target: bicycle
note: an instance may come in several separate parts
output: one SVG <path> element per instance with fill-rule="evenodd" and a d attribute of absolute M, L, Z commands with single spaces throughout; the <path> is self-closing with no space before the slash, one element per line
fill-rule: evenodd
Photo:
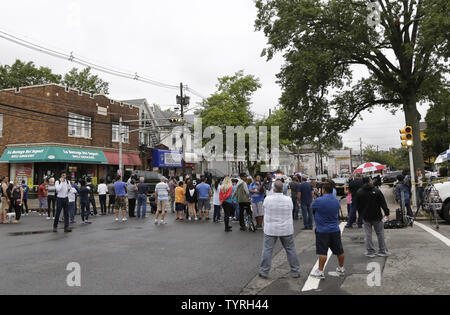
<path fill-rule="evenodd" d="M 437 212 L 437 208 L 442 207 L 442 202 L 439 196 L 439 191 L 435 188 L 434 184 L 430 183 L 426 187 L 424 191 L 424 198 L 422 202 L 422 208 L 429 214 L 430 220 L 430 225 L 433 225 L 433 219 L 434 221 L 436 230 L 439 230 L 438 216 Z M 420 208 L 419 206 L 415 215 L 416 217 L 418 213 Z"/>
<path fill-rule="evenodd" d="M 253 218 L 252 212 L 250 209 L 250 213 L 246 213 L 245 216 L 245 225 L 247 230 L 251 232 L 256 232 L 256 229 Z"/>

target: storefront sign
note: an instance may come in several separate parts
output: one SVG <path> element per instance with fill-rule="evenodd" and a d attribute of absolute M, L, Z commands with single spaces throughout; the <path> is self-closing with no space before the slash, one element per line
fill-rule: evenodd
<path fill-rule="evenodd" d="M 35 148 L 22 148 L 6 149 L 0 161 L 0 163 L 9 163 L 32 162 L 56 162 L 79 163 L 105 164 L 108 162 L 105 156 L 104 152 L 95 150 L 78 149 L 58 147 L 39 147 Z"/>
<path fill-rule="evenodd" d="M 167 168 L 182 168 L 182 153 L 180 152 L 168 151 L 157 150 L 153 150 L 153 161 L 154 167 Z"/>

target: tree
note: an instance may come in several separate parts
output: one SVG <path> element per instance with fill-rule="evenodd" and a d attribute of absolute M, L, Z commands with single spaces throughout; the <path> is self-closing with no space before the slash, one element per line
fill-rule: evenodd
<path fill-rule="evenodd" d="M 88 67 L 81 71 L 76 68 L 74 68 L 67 73 L 64 77 L 62 84 L 74 88 L 87 92 L 94 94 L 99 94 L 103 92 L 105 94 L 109 94 L 109 83 L 102 80 L 96 75 L 91 74 L 91 69 L 92 68 Z"/>
<path fill-rule="evenodd" d="M 60 75 L 52 73 L 52 70 L 46 67 L 41 67 L 37 68 L 32 61 L 27 63 L 21 61 L 17 59 L 13 65 L 8 65 L 0 66 L 0 89 L 15 88 L 26 86 L 40 85 L 52 83 L 60 83 L 61 79 Z"/>
<path fill-rule="evenodd" d="M 371 162 L 376 162 L 386 166 L 392 170 L 402 170 L 409 167 L 409 154 L 407 148 L 396 149 L 392 149 L 389 151 L 380 151 L 376 150 L 375 146 L 369 146 L 364 149 L 364 154 L 366 161 Z"/>
<path fill-rule="evenodd" d="M 218 79 L 217 92 L 212 95 L 202 104 L 204 108 L 196 112 L 202 120 L 203 129 L 213 126 L 217 126 L 221 128 L 224 134 L 227 126 L 241 126 L 245 128 L 254 124 L 253 115 L 250 110 L 252 96 L 261 86 L 259 79 L 251 75 L 245 75 L 243 71 L 240 71 L 231 76 L 225 76 Z M 247 161 L 250 169 L 254 163 L 249 163 L 248 148 L 247 142 Z"/>
<path fill-rule="evenodd" d="M 450 124 L 450 92 L 447 90 L 442 90 L 441 93 L 437 93 L 434 98 L 434 102 L 430 108 L 425 119 L 427 126 L 425 132 L 424 151 L 427 158 L 435 157 L 446 150 L 447 150 L 450 143 L 450 132 L 449 128 Z"/>
<path fill-rule="evenodd" d="M 374 28 L 368 25 L 369 10 L 367 0 L 295 0 L 255 0 L 258 14 L 255 24 L 257 30 L 263 31 L 268 38 L 268 46 L 262 53 L 269 60 L 278 52 L 283 52 L 286 62 L 277 78 L 284 92 L 279 102 L 295 119 L 292 123 L 292 132 L 301 137 L 319 138 L 320 133 L 331 136 L 348 130 L 364 111 L 380 106 L 392 111 L 403 109 L 407 124 L 413 126 L 415 142 L 413 152 L 415 165 L 423 169 L 424 165 L 420 133 L 418 105 L 425 101 L 438 90 L 443 89 L 447 83 L 445 77 L 450 68 L 445 59 L 449 57 L 448 50 L 450 5 L 448 1 L 436 0 L 406 0 L 400 1 L 380 0 L 376 1 L 381 11 L 379 27 Z M 368 70 L 368 75 L 355 82 L 355 64 Z"/>

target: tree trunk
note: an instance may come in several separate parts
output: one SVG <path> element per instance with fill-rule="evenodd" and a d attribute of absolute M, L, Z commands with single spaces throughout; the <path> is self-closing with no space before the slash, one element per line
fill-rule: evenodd
<path fill-rule="evenodd" d="M 420 114 L 417 110 L 416 95 L 412 93 L 404 97 L 404 109 L 405 117 L 407 125 L 412 127 L 413 129 L 414 144 L 413 149 L 414 171 L 420 168 L 424 174 L 424 164 L 422 144 L 421 138 L 420 127 Z"/>

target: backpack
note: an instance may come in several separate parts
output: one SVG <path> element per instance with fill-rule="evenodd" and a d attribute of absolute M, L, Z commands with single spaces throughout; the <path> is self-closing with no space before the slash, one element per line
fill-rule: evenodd
<path fill-rule="evenodd" d="M 7 195 L 8 198 L 11 199 L 11 196 L 13 185 L 11 184 L 10 183 L 6 191 Z"/>
<path fill-rule="evenodd" d="M 12 194 L 12 198 L 13 200 L 17 200 L 21 198 L 21 193 L 20 186 L 17 190 L 16 188 Z"/>

